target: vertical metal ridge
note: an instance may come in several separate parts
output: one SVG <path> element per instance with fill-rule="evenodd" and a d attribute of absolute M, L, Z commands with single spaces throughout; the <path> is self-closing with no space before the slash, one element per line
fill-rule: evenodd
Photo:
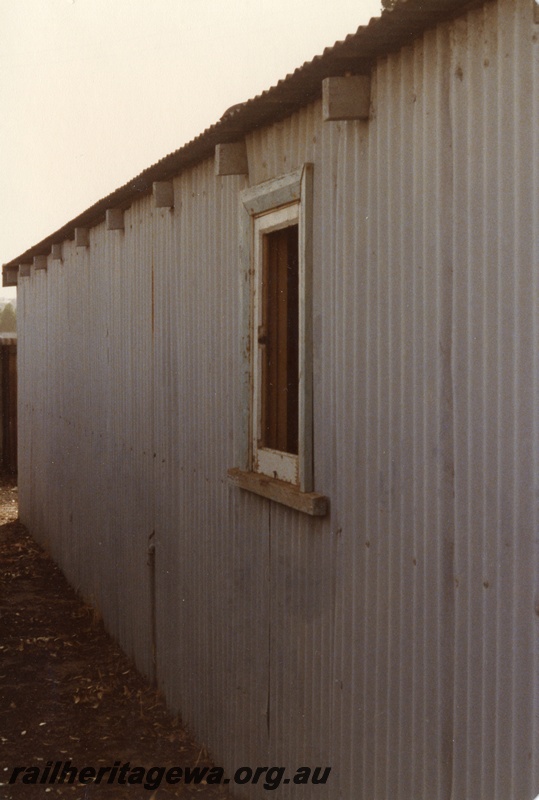
<path fill-rule="evenodd" d="M 534 565 L 535 583 L 533 588 L 534 634 L 534 652 L 532 662 L 532 670 L 535 677 L 531 700 L 533 719 L 532 728 L 531 773 L 539 785 L 539 576 L 539 547 L 535 539 L 535 552 Z M 532 122 L 531 126 L 532 134 L 531 154 L 532 166 L 529 174 L 533 187 L 539 186 L 539 48 L 536 44 L 532 53 L 530 88 Z M 532 215 L 532 264 L 539 265 L 539 191 L 532 189 L 530 206 Z M 539 448 L 535 445 L 539 438 L 539 403 L 534 401 L 533 414 L 533 474 L 537 480 L 539 473 Z M 533 316 L 533 350 L 536 354 L 539 350 L 539 323 L 536 310 Z M 536 400 L 539 396 L 539 377 L 538 360 L 534 359 L 532 373 L 534 390 L 533 395 Z M 532 297 L 538 298 L 539 281 L 537 268 L 533 268 L 531 281 Z M 539 504 L 533 503 L 533 530 L 537 531 L 539 526 Z M 534 18 L 537 23 L 537 3 Z"/>

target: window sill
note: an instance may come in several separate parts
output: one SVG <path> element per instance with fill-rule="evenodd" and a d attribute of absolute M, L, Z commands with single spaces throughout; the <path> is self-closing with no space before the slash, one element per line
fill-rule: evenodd
<path fill-rule="evenodd" d="M 235 486 L 259 495 L 312 516 L 326 516 L 329 506 L 329 500 L 326 496 L 312 492 L 302 492 L 296 487 L 287 483 L 259 473 L 245 471 L 238 468 L 230 468 L 228 472 L 229 481 Z"/>

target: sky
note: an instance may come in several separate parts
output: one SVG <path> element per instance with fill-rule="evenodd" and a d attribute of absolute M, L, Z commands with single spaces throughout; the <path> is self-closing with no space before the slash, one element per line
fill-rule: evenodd
<path fill-rule="evenodd" d="M 10 261 L 155 162 L 182 146 L 219 119 L 228 107 L 258 94 L 381 12 L 379 0 L 159 0 L 0 0 L 0 262 Z M 15 290 L 0 289 L 1 297 Z"/>

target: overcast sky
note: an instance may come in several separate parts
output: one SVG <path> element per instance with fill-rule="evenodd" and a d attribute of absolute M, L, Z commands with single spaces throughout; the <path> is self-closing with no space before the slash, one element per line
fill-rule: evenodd
<path fill-rule="evenodd" d="M 381 0 L 0 0 L 0 262 L 11 260 L 150 165 L 198 135 L 232 105 L 253 97 L 378 14 Z"/>

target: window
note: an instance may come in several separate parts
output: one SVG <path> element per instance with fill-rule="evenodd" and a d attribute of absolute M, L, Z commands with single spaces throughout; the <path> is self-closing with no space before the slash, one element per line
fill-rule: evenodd
<path fill-rule="evenodd" d="M 294 204 L 255 218 L 254 224 L 253 351 L 253 374 L 251 407 L 252 439 L 252 469 L 299 486 L 299 274 L 298 205 Z"/>
<path fill-rule="evenodd" d="M 306 164 L 298 171 L 245 190 L 241 196 L 243 208 L 242 233 L 244 251 L 246 322 L 249 333 L 245 350 L 247 380 L 245 390 L 248 425 L 243 458 L 244 468 L 229 470 L 232 481 L 240 486 L 312 514 L 326 513 L 327 498 L 313 493 L 312 437 L 311 261 L 312 257 L 312 165 Z"/>
<path fill-rule="evenodd" d="M 298 456 L 298 415 L 299 367 L 298 361 L 299 319 L 298 223 L 263 234 L 262 279 L 259 287 L 260 299 L 260 323 L 257 327 L 258 333 L 259 357 L 262 385 L 260 391 L 260 430 L 257 434 L 260 447 L 267 448 Z"/>

